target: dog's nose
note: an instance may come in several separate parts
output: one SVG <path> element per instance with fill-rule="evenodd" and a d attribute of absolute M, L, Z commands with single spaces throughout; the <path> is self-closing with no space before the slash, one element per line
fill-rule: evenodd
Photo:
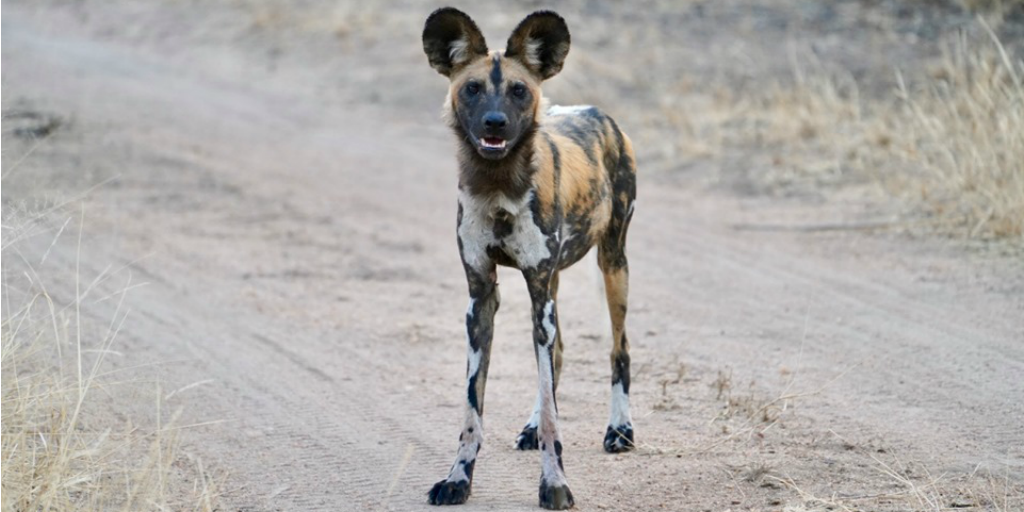
<path fill-rule="evenodd" d="M 485 114 L 483 118 L 484 125 L 488 128 L 493 129 L 499 129 L 503 128 L 507 125 L 508 119 L 504 113 L 496 111 L 492 111 Z"/>

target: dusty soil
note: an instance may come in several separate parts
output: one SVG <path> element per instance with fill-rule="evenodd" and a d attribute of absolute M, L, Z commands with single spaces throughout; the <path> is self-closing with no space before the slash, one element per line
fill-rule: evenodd
<path fill-rule="evenodd" d="M 416 3 L 363 9 L 326 4 L 167 2 L 5 2 L 3 21 L 3 109 L 61 120 L 51 134 L 15 129 L 15 118 L 4 120 L 4 212 L 52 208 L 53 227 L 31 241 L 44 257 L 35 270 L 53 276 L 54 296 L 67 304 L 76 265 L 84 283 L 99 278 L 83 314 L 108 322 L 115 304 L 107 296 L 127 287 L 130 310 L 110 362 L 133 387 L 109 390 L 105 405 L 119 422 L 152 415 L 154 382 L 180 417 L 182 448 L 220 475 L 223 510 L 427 510 L 425 492 L 447 472 L 455 449 L 463 397 L 465 289 L 454 238 L 455 177 L 451 138 L 437 118 L 446 83 L 426 65 L 418 35 L 430 6 Z M 894 62 L 912 63 L 935 52 L 927 38 L 963 20 L 952 15 L 938 22 L 871 3 L 841 2 L 834 9 L 789 2 L 692 3 L 677 7 L 655 5 L 629 10 L 584 6 L 565 9 L 575 42 L 565 74 L 547 88 L 554 102 L 599 102 L 636 136 L 640 164 L 639 203 L 630 234 L 633 400 L 639 450 L 612 456 L 601 451 L 608 397 L 607 328 L 590 268 L 582 264 L 564 275 L 560 307 L 568 352 L 559 397 L 567 473 L 581 510 L 797 510 L 837 506 L 895 510 L 964 507 L 1010 510 L 1024 506 L 1024 268 L 1017 256 L 901 231 L 768 229 L 795 225 L 856 224 L 889 207 L 843 192 L 797 192 L 782 198 L 759 194 L 748 168 L 729 170 L 757 156 L 757 148 L 727 146 L 719 156 L 695 158 L 658 142 L 671 136 L 657 123 L 669 97 L 706 98 L 722 83 L 748 87 L 788 72 L 786 41 L 803 41 L 884 91 Z M 511 447 L 531 408 L 536 380 L 525 289 L 515 272 L 501 271 L 502 295 L 488 394 L 487 437 L 467 511 L 535 508 L 538 456 Z M 480 6 L 468 7 L 495 46 L 530 7 Z M 674 91 L 647 91 L 643 83 L 673 72 L 685 76 Z"/>

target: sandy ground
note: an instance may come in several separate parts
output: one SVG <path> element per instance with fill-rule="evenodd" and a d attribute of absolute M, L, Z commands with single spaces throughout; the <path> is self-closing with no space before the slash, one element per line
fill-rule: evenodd
<path fill-rule="evenodd" d="M 300 23 L 280 12 L 243 3 L 209 6 L 171 1 L 164 3 L 5 3 L 3 11 L 3 99 L 5 112 L 30 110 L 60 117 L 62 125 L 42 143 L 13 136 L 5 120 L 4 211 L 72 202 L 55 215 L 54 230 L 33 239 L 58 290 L 78 264 L 84 282 L 104 274 L 84 312 L 97 321 L 110 318 L 114 300 L 102 300 L 127 286 L 130 311 L 110 363 L 143 385 L 108 392 L 106 406 L 119 422 L 152 415 L 154 382 L 180 416 L 182 448 L 221 476 L 222 510 L 421 510 L 431 483 L 445 476 L 454 454 L 463 398 L 465 290 L 454 237 L 455 171 L 451 137 L 436 118 L 445 87 L 419 52 L 419 30 L 430 6 L 403 5 L 401 14 L 344 10 Z M 664 153 L 640 147 L 639 204 L 630 234 L 634 417 L 640 449 L 612 456 L 601 451 L 608 397 L 607 329 L 590 267 L 579 265 L 564 276 L 560 306 L 568 351 L 559 398 L 567 474 L 581 510 L 798 510 L 825 506 L 811 496 L 867 509 L 1010 508 L 1024 507 L 1024 267 L 1018 259 L 906 233 L 737 229 L 738 225 L 841 223 L 871 217 L 863 203 L 770 198 L 740 192 L 709 163 L 673 162 Z M 525 286 L 506 268 L 488 391 L 487 436 L 467 510 L 516 510 L 536 507 L 538 455 L 513 451 L 511 444 L 530 411 L 536 380 Z M 699 44 L 670 48 L 673 61 L 706 50 L 709 62 L 740 45 L 770 53 L 770 44 L 707 32 Z M 527 7 L 484 18 L 485 32 L 498 42 Z M 571 67 L 550 87 L 571 96 L 585 70 Z M 303 39 L 302 26 L 334 22 L 335 40 Z M 349 35 L 338 19 L 380 24 L 380 34 Z M 772 61 L 754 57 L 739 75 L 775 72 Z M 577 46 L 597 40 L 569 18 Z M 856 51 L 824 37 L 840 58 Z M 85 226 L 79 258 L 76 224 Z M 741 17 L 734 25 L 758 31 Z"/>

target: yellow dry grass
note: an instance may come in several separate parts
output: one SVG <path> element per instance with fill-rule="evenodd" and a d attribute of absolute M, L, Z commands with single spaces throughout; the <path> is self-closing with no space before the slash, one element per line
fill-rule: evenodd
<path fill-rule="evenodd" d="M 156 424 L 145 426 L 114 420 L 108 404 L 111 389 L 120 386 L 145 387 L 143 383 L 117 381 L 118 372 L 108 371 L 104 362 L 113 351 L 121 327 L 127 316 L 126 300 L 128 284 L 117 294 L 118 306 L 104 334 L 93 339 L 90 329 L 84 329 L 77 299 L 62 305 L 47 292 L 40 275 L 21 251 L 21 240 L 41 232 L 38 220 L 20 229 L 12 229 L 8 221 L 3 227 L 3 313 L 0 325 L 2 379 L 2 480 L 2 511 L 134 510 L 214 510 L 216 484 L 198 459 L 191 460 L 179 453 L 173 416 L 163 419 L 159 387 L 154 396 Z M 80 286 L 74 283 L 75 297 L 84 296 Z"/>
<path fill-rule="evenodd" d="M 792 478 L 769 473 L 764 474 L 763 478 L 795 492 L 798 498 L 781 509 L 785 512 L 817 512 L 831 511 L 854 512 L 873 510 L 908 510 L 938 512 L 961 509 L 1006 512 L 1019 509 L 1024 500 L 1020 485 L 1010 480 L 1007 467 L 1003 473 L 977 468 L 968 475 L 952 476 L 943 474 L 933 475 L 924 464 L 901 461 L 897 456 L 890 454 L 886 459 L 870 454 L 871 462 L 867 464 L 890 484 L 885 491 L 857 495 L 845 494 L 818 495 L 799 484 Z"/>
<path fill-rule="evenodd" d="M 916 191 L 913 182 L 908 183 L 907 192 L 918 197 L 925 209 L 951 229 L 971 237 L 1024 238 L 1024 76 L 1024 63 L 1010 56 L 986 24 L 985 28 L 991 39 L 991 46 L 975 49 L 962 38 L 948 51 L 940 66 L 926 82 L 914 89 L 901 79 L 899 93 L 902 108 L 893 120 L 893 135 L 900 137 L 912 150 L 901 155 L 910 163 L 919 163 L 924 170 L 918 177 Z"/>
<path fill-rule="evenodd" d="M 841 71 L 794 57 L 794 83 L 770 86 L 754 94 L 739 94 L 725 101 L 729 113 L 717 116 L 716 141 L 755 147 L 769 162 L 759 177 L 770 184 L 789 185 L 807 182 L 816 185 L 857 181 L 871 183 L 904 203 L 906 224 L 929 226 L 938 232 L 965 238 L 1024 241 L 1024 62 L 1005 48 L 984 21 L 978 21 L 984 39 L 971 41 L 962 35 L 946 47 L 943 57 L 927 72 L 908 77 L 896 70 L 898 86 L 890 96 L 872 97 L 861 94 L 856 81 Z"/>

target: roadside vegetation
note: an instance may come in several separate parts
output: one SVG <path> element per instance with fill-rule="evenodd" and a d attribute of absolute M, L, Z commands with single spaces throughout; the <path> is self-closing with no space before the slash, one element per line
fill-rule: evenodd
<path fill-rule="evenodd" d="M 73 216 L 58 224 L 44 223 L 49 215 L 22 215 L 5 205 L 3 231 L 2 320 L 0 324 L 2 383 L 2 511 L 135 510 L 214 510 L 217 491 L 216 481 L 199 460 L 179 451 L 174 411 L 167 413 L 166 393 L 158 383 L 128 379 L 108 362 L 119 355 L 118 335 L 122 325 L 129 320 L 130 281 L 112 296 L 96 297 L 94 284 L 112 276 L 108 273 L 90 281 L 69 283 L 59 275 L 48 275 L 43 268 L 49 251 L 34 254 L 26 240 L 54 240 L 76 229 Z M 149 396 L 156 421 L 118 413 L 135 405 L 115 401 L 126 390 L 133 396 Z M 81 311 L 83 304 L 95 304 L 99 299 L 115 304 L 113 316 L 104 326 L 88 320 Z M 51 294 L 49 284 L 75 294 L 63 301 Z"/>

